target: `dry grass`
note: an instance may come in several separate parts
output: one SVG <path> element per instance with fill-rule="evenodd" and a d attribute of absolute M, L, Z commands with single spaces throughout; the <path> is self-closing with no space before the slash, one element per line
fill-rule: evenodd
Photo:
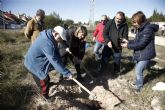
<path fill-rule="evenodd" d="M 30 44 L 28 40 L 23 35 L 22 31 L 18 30 L 16 31 L 12 30 L 10 31 L 0 31 L 0 94 L 1 100 L 0 105 L 2 110 L 10 110 L 14 109 L 19 110 L 40 109 L 45 110 L 51 108 L 50 104 L 44 103 L 46 102 L 40 103 L 44 100 L 37 94 L 35 89 L 34 89 L 34 85 L 32 81 L 26 82 L 28 79 L 27 72 L 23 65 L 23 59 L 26 52 Z M 135 75 L 134 70 L 134 63 L 130 59 L 132 55 L 132 51 L 124 48 L 122 58 L 122 65 L 128 70 L 123 74 L 121 74 L 121 78 L 125 82 L 120 82 L 120 89 L 116 86 L 111 87 L 110 89 L 126 101 L 123 105 L 120 105 L 113 110 L 121 110 L 119 109 L 128 110 L 133 110 L 131 109 L 138 110 L 147 110 L 152 109 L 150 105 L 154 97 L 159 97 L 163 108 L 165 104 L 164 102 L 165 98 L 164 92 L 156 92 L 151 89 L 156 83 L 160 81 L 165 82 L 165 75 L 164 66 L 162 70 L 153 69 L 149 71 L 145 71 L 145 84 L 141 94 L 137 95 L 132 92 L 129 88 L 127 84 L 128 81 L 133 81 Z M 80 104 L 82 107 L 86 107 L 76 100 L 75 97 L 81 97 L 76 91 L 77 85 L 71 85 L 72 90 L 67 88 L 63 90 L 58 89 L 57 92 L 63 92 L 67 95 L 62 94 L 65 98 L 57 99 L 53 105 L 53 109 L 58 108 L 64 109 L 64 107 L 72 105 L 75 110 Z M 92 51 L 93 47 L 89 47 L 83 62 L 86 68 L 90 71 L 96 70 L 99 64 L 95 60 Z M 111 69 L 112 67 L 112 61 L 110 61 L 107 70 L 98 78 L 103 78 L 100 80 L 104 80 L 110 77 L 112 86 L 114 81 L 120 81 L 118 76 L 112 79 Z M 90 32 L 87 39 L 91 46 L 93 46 L 94 42 L 92 42 L 92 36 Z M 66 94 L 64 90 L 68 90 L 73 91 L 69 94 Z M 67 66 L 70 68 L 74 66 L 70 62 Z M 162 62 L 156 62 L 155 64 L 162 65 Z M 59 89 L 65 85 L 61 86 L 59 84 Z M 29 92 L 29 90 L 35 90 L 33 92 Z M 91 85 L 86 84 L 87 87 Z M 130 94 L 125 94 L 128 92 Z M 78 103 L 76 107 L 76 103 Z M 159 54 L 164 55 L 165 54 Z M 125 92 L 122 91 L 127 91 Z"/>
<path fill-rule="evenodd" d="M 21 85 L 22 80 L 20 80 L 26 77 L 27 72 L 24 67 L 22 63 L 23 60 L 22 60 L 24 56 L 22 55 L 25 53 L 28 43 L 26 38 L 21 38 L 24 37 L 22 33 L 19 31 L 0 31 L 0 75 L 1 83 L 0 90 L 1 96 L 0 96 L 2 100 L 1 105 L 2 105 L 2 109 L 6 110 L 16 109 L 20 108 L 24 103 L 25 91 L 29 89 L 29 87 L 24 85 Z"/>

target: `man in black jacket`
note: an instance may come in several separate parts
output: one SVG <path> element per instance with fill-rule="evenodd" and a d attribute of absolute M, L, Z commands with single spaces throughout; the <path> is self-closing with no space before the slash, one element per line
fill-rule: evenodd
<path fill-rule="evenodd" d="M 125 15 L 123 12 L 119 11 L 114 18 L 114 19 L 111 20 L 106 23 L 108 24 L 106 24 L 103 32 L 103 36 L 105 40 L 106 45 L 104 47 L 102 54 L 101 67 L 104 67 L 105 67 L 109 60 L 109 58 L 112 54 L 114 61 L 114 73 L 116 73 L 120 72 L 120 62 L 122 49 L 121 44 L 121 42 L 120 42 L 122 38 L 128 39 L 128 26 L 126 22 Z M 104 68 L 101 68 L 100 72 L 102 69 Z"/>

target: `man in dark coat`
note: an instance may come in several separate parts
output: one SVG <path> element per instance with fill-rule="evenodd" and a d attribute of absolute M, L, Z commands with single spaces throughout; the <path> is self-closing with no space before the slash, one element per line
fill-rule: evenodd
<path fill-rule="evenodd" d="M 101 68 L 102 67 L 100 71 L 106 66 L 109 61 L 109 58 L 112 54 L 114 61 L 114 73 L 116 73 L 120 72 L 120 63 L 122 48 L 120 44 L 121 44 L 120 40 L 123 38 L 128 39 L 128 26 L 126 22 L 125 15 L 123 12 L 119 11 L 114 18 L 114 19 L 111 20 L 106 23 L 103 33 L 103 36 L 105 40 L 106 46 L 105 44 L 102 54 Z"/>

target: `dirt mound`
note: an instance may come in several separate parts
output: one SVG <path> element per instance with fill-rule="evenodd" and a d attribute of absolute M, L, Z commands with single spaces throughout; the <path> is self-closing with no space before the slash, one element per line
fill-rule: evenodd
<path fill-rule="evenodd" d="M 92 91 L 95 95 L 96 93 L 97 99 L 98 101 L 102 103 L 101 106 L 106 110 L 113 110 L 115 106 L 121 103 L 121 101 L 109 91 L 106 90 L 102 87 L 104 86 L 96 86 Z"/>

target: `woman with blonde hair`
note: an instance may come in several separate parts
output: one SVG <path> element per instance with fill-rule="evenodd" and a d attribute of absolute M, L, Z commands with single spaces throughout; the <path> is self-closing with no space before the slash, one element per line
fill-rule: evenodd
<path fill-rule="evenodd" d="M 68 38 L 69 38 L 67 42 L 66 41 L 65 46 L 61 46 L 61 47 L 65 47 L 59 49 L 61 57 L 62 57 L 62 62 L 63 60 L 64 65 L 66 65 L 68 57 L 70 58 L 76 69 L 77 74 L 77 78 L 80 82 L 81 81 L 83 80 L 81 76 L 80 66 L 80 62 L 81 62 L 84 56 L 85 52 L 86 38 L 87 34 L 87 30 L 85 26 L 81 26 L 77 27 L 73 26 L 72 27 L 68 29 Z M 63 45 L 65 44 L 60 44 Z"/>

